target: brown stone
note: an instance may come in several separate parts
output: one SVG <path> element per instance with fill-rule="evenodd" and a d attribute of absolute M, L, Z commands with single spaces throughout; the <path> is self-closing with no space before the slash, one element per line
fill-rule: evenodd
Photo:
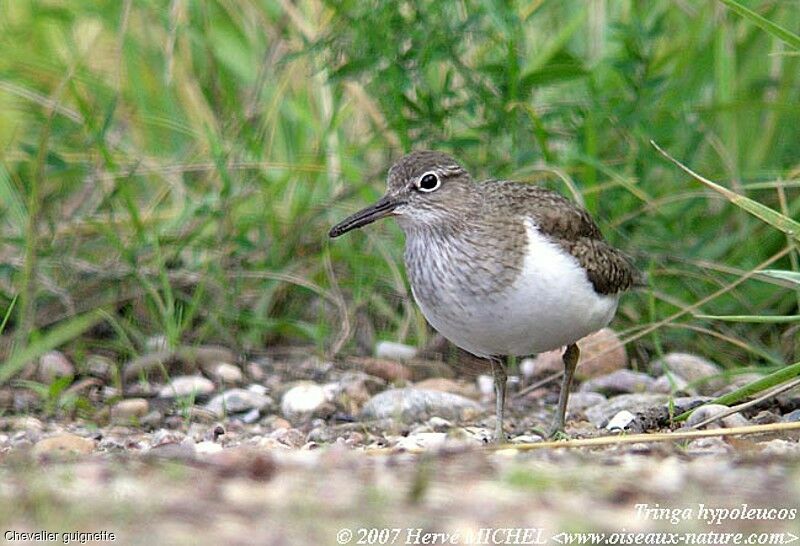
<path fill-rule="evenodd" d="M 408 367 L 403 364 L 389 360 L 366 357 L 352 358 L 351 360 L 361 367 L 367 374 L 386 380 L 387 382 L 406 381 L 411 380 L 412 375 Z"/>
<path fill-rule="evenodd" d="M 575 377 L 581 381 L 608 374 L 627 367 L 628 363 L 625 349 L 616 333 L 609 328 L 605 328 L 580 340 L 577 344 L 581 352 L 580 358 Z M 562 355 L 565 349 L 559 349 L 540 354 L 534 359 L 534 375 L 541 376 L 562 371 L 563 367 Z"/>
<path fill-rule="evenodd" d="M 132 398 L 117 402 L 111 409 L 110 413 L 112 421 L 120 423 L 126 423 L 144 417 L 149 411 L 149 404 L 147 400 L 142 398 Z"/>
<path fill-rule="evenodd" d="M 429 378 L 418 382 L 413 385 L 417 388 L 457 394 L 469 398 L 476 399 L 480 396 L 474 383 L 463 380 L 456 380 L 445 378 Z"/>
<path fill-rule="evenodd" d="M 57 378 L 71 376 L 75 376 L 75 371 L 74 367 L 67 357 L 59 351 L 49 351 L 41 356 L 39 360 L 37 375 L 38 379 L 44 383 L 49 383 Z"/>
<path fill-rule="evenodd" d="M 54 456 L 59 457 L 92 453 L 94 449 L 95 445 L 94 441 L 73 434 L 65 433 L 59 435 L 43 439 L 36 443 L 33 448 L 33 454 L 36 456 Z"/>

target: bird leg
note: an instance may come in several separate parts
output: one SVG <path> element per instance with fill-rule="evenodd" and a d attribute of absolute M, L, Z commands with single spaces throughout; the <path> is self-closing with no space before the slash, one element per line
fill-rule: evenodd
<path fill-rule="evenodd" d="M 503 430 L 503 425 L 507 379 L 507 375 L 505 367 L 502 361 L 496 356 L 491 359 L 495 388 L 496 402 L 496 419 L 495 436 L 494 440 L 496 444 L 502 444 L 507 440 Z"/>
<path fill-rule="evenodd" d="M 565 421 L 565 417 L 570 388 L 574 374 L 580 355 L 580 351 L 577 345 L 573 343 L 567 346 L 562 358 L 565 367 L 559 399 L 558 407 L 551 432 L 551 436 L 555 436 L 564 432 Z"/>

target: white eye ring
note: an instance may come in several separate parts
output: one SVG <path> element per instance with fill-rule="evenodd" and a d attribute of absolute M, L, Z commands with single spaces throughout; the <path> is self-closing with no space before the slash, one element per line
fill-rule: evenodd
<path fill-rule="evenodd" d="M 438 189 L 441 185 L 441 181 L 438 175 L 435 172 L 429 171 L 421 175 L 417 181 L 416 186 L 418 190 L 424 192 L 429 193 L 434 191 Z M 432 176 L 433 180 L 430 180 Z M 431 185 L 432 181 L 434 183 Z"/>

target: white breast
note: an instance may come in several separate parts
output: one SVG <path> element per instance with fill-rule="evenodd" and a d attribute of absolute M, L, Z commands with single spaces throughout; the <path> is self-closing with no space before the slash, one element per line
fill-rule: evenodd
<path fill-rule="evenodd" d="M 525 219 L 528 248 L 522 271 L 514 283 L 498 292 L 487 295 L 470 294 L 452 289 L 459 283 L 445 283 L 449 290 L 436 302 L 421 301 L 412 284 L 412 291 L 425 317 L 435 329 L 458 346 L 478 356 L 505 355 L 523 356 L 555 349 L 574 342 L 607 325 L 616 311 L 619 295 L 598 295 L 576 259 L 542 235 L 531 219 Z"/>

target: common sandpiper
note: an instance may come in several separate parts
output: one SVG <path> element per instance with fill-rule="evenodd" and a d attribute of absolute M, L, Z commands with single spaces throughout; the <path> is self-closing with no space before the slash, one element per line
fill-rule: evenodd
<path fill-rule="evenodd" d="M 495 442 L 505 442 L 503 428 L 507 375 L 502 356 L 526 356 L 563 347 L 564 373 L 552 433 L 563 432 L 570 387 L 579 358 L 578 340 L 608 325 L 615 314 L 621 293 L 643 284 L 643 278 L 627 257 L 607 242 L 587 211 L 555 192 L 527 183 L 494 180 L 476 184 L 468 172 L 450 155 L 433 151 L 415 151 L 401 158 L 388 170 L 387 191 L 380 200 L 343 220 L 330 230 L 329 237 L 336 237 L 385 217 L 394 216 L 406 236 L 404 259 L 414 299 L 429 323 L 456 346 L 491 362 L 496 394 Z"/>

